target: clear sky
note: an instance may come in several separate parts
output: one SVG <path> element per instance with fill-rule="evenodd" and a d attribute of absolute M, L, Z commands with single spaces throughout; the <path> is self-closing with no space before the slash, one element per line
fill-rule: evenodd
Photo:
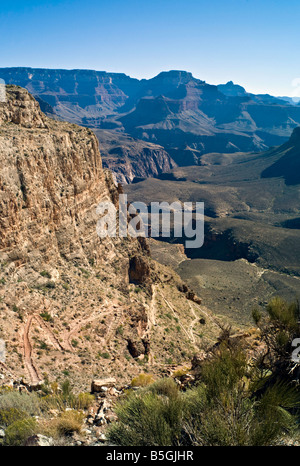
<path fill-rule="evenodd" d="M 191 71 L 194 76 L 212 84 L 224 83 L 231 80 L 242 85 L 250 92 L 278 95 L 300 96 L 300 61 L 298 56 L 300 41 L 300 0 L 153 0 L 149 1 L 137 0 L 23 0 L 7 1 L 1 0 L 0 7 L 1 40 L 0 45 L 0 67 L 13 66 L 26 66 L 46 68 L 75 68 L 103 70 L 113 72 L 123 72 L 133 77 L 150 78 L 162 71 L 173 69 Z"/>

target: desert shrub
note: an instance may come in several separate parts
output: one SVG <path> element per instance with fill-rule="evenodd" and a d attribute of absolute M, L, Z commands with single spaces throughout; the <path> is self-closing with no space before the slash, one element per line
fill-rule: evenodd
<path fill-rule="evenodd" d="M 52 316 L 46 311 L 41 313 L 40 314 L 40 315 L 44 320 L 48 322 L 52 322 L 53 320 Z"/>
<path fill-rule="evenodd" d="M 262 315 L 260 311 L 256 308 L 255 307 L 252 311 L 252 317 L 255 323 L 256 324 L 257 324 L 261 321 L 262 317 Z"/>
<path fill-rule="evenodd" d="M 149 391 L 160 396 L 162 396 L 166 397 L 171 400 L 180 398 L 180 394 L 178 386 L 174 381 L 173 379 L 169 378 L 163 378 L 161 379 L 160 379 L 154 383 L 149 387 Z"/>
<path fill-rule="evenodd" d="M 266 307 L 267 316 L 256 319 L 252 312 L 255 321 L 261 332 L 261 340 L 265 343 L 266 349 L 265 353 L 261 358 L 261 365 L 268 369 L 272 372 L 273 383 L 279 380 L 295 380 L 299 379 L 300 373 L 300 366 L 294 364 L 291 360 L 291 356 L 293 348 L 292 345 L 293 340 L 300 337 L 300 310 L 298 302 L 288 303 L 279 297 L 274 297 Z"/>
<path fill-rule="evenodd" d="M 70 381 L 66 379 L 59 388 L 57 383 L 52 383 L 49 387 L 49 391 L 46 397 L 44 395 L 41 401 L 42 406 L 45 411 L 49 411 L 51 409 L 56 409 L 62 412 L 64 412 L 67 408 L 71 408 L 76 410 L 87 409 L 91 406 L 95 398 L 93 394 L 87 393 L 80 393 L 77 395 L 73 394 L 72 387 Z"/>
<path fill-rule="evenodd" d="M 256 400 L 254 429 L 251 433 L 252 445 L 267 445 L 276 443 L 282 436 L 283 433 L 293 434 L 297 427 L 297 416 L 293 415 L 295 408 L 299 408 L 299 393 L 295 386 L 282 381 L 277 381 L 276 383 L 268 387 L 262 396 Z"/>
<path fill-rule="evenodd" d="M 39 347 L 40 349 L 48 351 L 49 349 L 49 347 L 45 341 L 40 341 L 39 343 Z"/>
<path fill-rule="evenodd" d="M 77 398 L 78 405 L 78 409 L 88 409 L 93 403 L 95 399 L 95 396 L 89 393 L 83 392 L 85 393 L 79 393 L 78 397 Z"/>
<path fill-rule="evenodd" d="M 41 414 L 41 401 L 37 394 L 33 393 L 21 393 L 11 390 L 6 391 L 2 390 L 0 396 L 0 425 L 6 426 L 5 433 L 4 444 L 12 446 L 13 445 L 23 445 L 27 438 L 35 433 L 36 433 L 37 425 L 36 421 L 33 416 Z"/>
<path fill-rule="evenodd" d="M 153 383 L 155 380 L 153 376 L 154 375 L 142 373 L 132 379 L 131 384 L 132 387 L 144 387 Z"/>
<path fill-rule="evenodd" d="M 123 325 L 121 325 L 117 328 L 116 333 L 118 335 L 123 335 L 124 333 L 124 329 Z"/>
<path fill-rule="evenodd" d="M 54 438 L 58 438 L 64 436 L 69 436 L 76 432 L 80 434 L 84 418 L 84 413 L 74 410 L 68 410 L 70 411 L 65 411 L 60 414 L 57 418 L 52 419 L 44 424 L 43 433 Z"/>
<path fill-rule="evenodd" d="M 62 384 L 62 394 L 64 398 L 68 398 L 68 397 L 72 396 L 72 389 L 70 381 L 67 378 Z"/>
<path fill-rule="evenodd" d="M 41 408 L 41 401 L 37 394 L 33 393 L 21 393 L 14 391 L 8 391 L 8 392 L 0 394 L 0 412 L 4 411 L 2 410 L 14 409 L 17 411 L 23 412 L 30 416 L 39 415 Z"/>
<path fill-rule="evenodd" d="M 53 289 L 56 287 L 55 282 L 51 281 L 48 281 L 45 285 L 46 288 Z"/>
<path fill-rule="evenodd" d="M 188 391 L 185 398 L 186 402 L 183 428 L 184 434 L 181 440 L 186 444 L 202 446 L 202 445 L 225 446 L 231 445 L 242 446 L 254 446 L 275 444 L 285 432 L 292 433 L 295 426 L 295 418 L 290 410 L 299 406 L 299 393 L 294 387 L 285 382 L 276 383 L 264 390 L 258 391 L 258 386 L 263 386 L 262 379 L 257 378 L 258 372 L 250 369 L 246 362 L 245 356 L 239 348 L 229 349 L 224 345 L 212 359 L 204 364 L 200 385 Z"/>
<path fill-rule="evenodd" d="M 187 367 L 183 367 L 185 368 L 177 369 L 177 370 L 173 372 L 172 376 L 175 378 L 179 378 L 179 379 L 183 377 L 187 374 L 189 373 L 190 369 Z"/>
<path fill-rule="evenodd" d="M 5 444 L 11 446 L 20 446 L 24 445 L 25 441 L 32 435 L 36 433 L 37 429 L 37 424 L 35 418 L 26 418 L 18 420 L 9 425 L 5 432 Z"/>
<path fill-rule="evenodd" d="M 213 360 L 210 360 L 204 363 L 202 367 L 201 380 L 207 387 L 207 393 L 209 397 L 214 398 L 220 397 L 224 393 L 228 393 L 235 389 L 238 389 L 238 383 L 247 373 L 247 361 L 245 353 L 240 348 L 232 349 L 228 349 L 226 343 L 220 347 L 219 352 L 214 356 Z"/>
<path fill-rule="evenodd" d="M 4 426 L 8 426 L 15 422 L 23 419 L 27 417 L 26 413 L 23 411 L 14 407 L 11 407 L 7 408 L 1 408 L 0 411 L 0 425 Z"/>
<path fill-rule="evenodd" d="M 291 435 L 296 425 L 296 417 L 300 404 L 299 390 L 288 382 L 281 381 L 266 385 L 266 380 L 259 367 L 249 365 L 244 351 L 237 343 L 232 346 L 224 340 L 202 365 L 200 379 L 197 385 L 181 393 L 173 379 L 162 379 L 135 392 L 130 392 L 117 406 L 118 421 L 109 428 L 108 436 L 111 442 L 117 445 L 140 446 L 173 446 L 177 445 L 188 446 L 245 446 L 274 445 L 287 433 Z"/>
<path fill-rule="evenodd" d="M 141 389 L 137 392 L 130 392 L 118 405 L 116 411 L 118 418 L 118 422 L 112 425 L 108 433 L 109 438 L 113 444 L 127 446 L 171 446 L 177 444 L 180 434 L 180 422 L 183 410 L 183 404 L 182 397 L 174 381 L 166 379 L 155 383 L 149 387 Z"/>
<path fill-rule="evenodd" d="M 274 297 L 268 304 L 266 309 L 272 321 L 284 326 L 288 329 L 292 330 L 296 330 L 299 328 L 298 324 L 300 315 L 299 304 L 300 303 L 296 302 L 288 303 L 279 297 Z"/>

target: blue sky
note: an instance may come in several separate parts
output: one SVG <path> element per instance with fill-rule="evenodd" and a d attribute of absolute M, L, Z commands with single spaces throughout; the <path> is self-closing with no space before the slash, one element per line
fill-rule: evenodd
<path fill-rule="evenodd" d="M 177 69 L 191 71 L 194 76 L 213 84 L 224 83 L 231 80 L 244 86 L 249 92 L 268 93 L 275 95 L 300 95 L 300 61 L 297 56 L 300 42 L 300 0 L 214 0 L 154 0 L 150 1 L 126 0 L 78 0 L 16 1 L 1 1 L 0 12 L 1 39 L 0 46 L 0 67 L 11 66 L 26 66 L 48 68 L 79 68 L 121 72 L 137 78 L 150 78 L 162 71 Z"/>

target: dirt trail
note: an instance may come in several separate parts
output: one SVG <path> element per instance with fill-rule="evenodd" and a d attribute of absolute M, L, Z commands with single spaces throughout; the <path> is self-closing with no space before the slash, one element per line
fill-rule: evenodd
<path fill-rule="evenodd" d="M 30 377 L 32 383 L 35 384 L 39 383 L 42 380 L 39 376 L 38 372 L 33 363 L 32 358 L 32 347 L 29 339 L 29 335 L 30 329 L 32 322 L 34 316 L 30 316 L 27 321 L 24 330 L 23 338 L 24 348 L 24 359 L 25 365 Z"/>
<path fill-rule="evenodd" d="M 191 338 L 192 343 L 195 345 L 196 345 L 196 341 L 193 329 L 194 329 L 195 324 L 199 321 L 199 317 L 197 316 L 193 307 L 191 303 L 189 301 L 189 305 L 192 313 L 194 317 L 194 319 L 191 323 L 189 327 L 189 331 Z"/>
<path fill-rule="evenodd" d="M 148 336 L 151 337 L 151 331 L 153 326 L 156 326 L 156 296 L 157 292 L 156 289 L 156 285 L 151 285 L 152 295 L 151 302 L 149 308 L 148 318 L 147 327 L 145 332 L 143 336 L 144 337 Z M 154 358 L 150 350 L 148 357 L 148 361 L 149 365 L 154 365 Z"/>
<path fill-rule="evenodd" d="M 195 334 L 194 331 L 194 327 L 201 315 L 197 315 L 193 306 L 195 306 L 199 309 L 199 314 L 204 314 L 207 318 L 211 320 L 212 324 L 218 327 L 218 328 L 222 328 L 220 324 L 216 318 L 210 314 L 208 310 L 205 306 L 197 304 L 198 303 L 193 303 L 193 305 L 189 301 L 189 304 L 192 314 L 194 317 L 187 330 L 179 320 L 179 324 L 181 328 L 193 345 L 196 350 L 200 349 L 196 342 Z M 162 298 L 173 313 L 174 316 L 178 318 L 178 316 L 175 311 L 173 307 L 164 296 L 161 291 Z M 209 340 L 214 341 L 212 338 L 207 337 Z"/>
<path fill-rule="evenodd" d="M 33 318 L 40 326 L 44 330 L 45 330 L 51 342 L 56 349 L 64 351 L 65 349 L 61 344 L 58 339 L 53 333 L 52 329 L 50 328 L 49 327 L 43 319 L 42 317 L 35 315 L 37 316 L 33 316 Z"/>
<path fill-rule="evenodd" d="M 162 297 L 165 302 L 172 312 L 175 317 L 178 318 L 178 317 L 173 307 L 166 299 L 162 292 L 161 293 Z M 190 335 L 189 333 L 182 324 L 179 319 L 179 322 L 178 322 L 181 328 L 188 338 L 189 339 L 190 339 Z M 194 346 L 196 346 L 195 343 Z"/>
<path fill-rule="evenodd" d="M 156 293 L 157 295 L 156 286 L 154 285 L 151 286 L 152 292 L 152 297 L 150 305 L 148 319 L 149 317 L 149 323 L 151 327 L 156 325 L 156 318 L 155 320 L 156 312 Z"/>
<path fill-rule="evenodd" d="M 64 332 L 63 337 L 64 346 L 70 351 L 74 351 L 72 343 L 72 336 L 78 332 L 83 326 L 96 320 L 103 319 L 103 317 L 109 315 L 113 313 L 117 314 L 116 318 L 112 320 L 107 330 L 105 338 L 103 338 L 103 345 L 108 345 L 114 330 L 116 329 L 123 315 L 123 309 L 118 309 L 115 307 L 109 310 L 105 307 L 100 309 L 97 313 L 95 313 L 87 319 L 79 320 L 76 323 L 68 332 Z"/>
<path fill-rule="evenodd" d="M 100 315 L 98 314 L 83 320 L 79 320 L 68 332 L 64 332 L 63 337 L 63 343 L 66 349 L 70 351 L 74 351 L 74 350 L 71 339 L 73 335 L 79 331 L 83 326 L 97 319 L 99 319 Z M 102 313 L 101 316 L 103 315 Z"/>

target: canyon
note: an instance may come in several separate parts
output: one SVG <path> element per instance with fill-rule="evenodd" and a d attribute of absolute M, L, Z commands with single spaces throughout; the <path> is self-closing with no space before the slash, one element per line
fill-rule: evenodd
<path fill-rule="evenodd" d="M 218 319 L 205 307 L 200 306 L 201 301 L 172 269 L 157 262 L 150 255 L 150 249 L 146 238 L 99 238 L 96 231 L 97 219 L 96 207 L 99 203 L 109 201 L 118 206 L 118 192 L 110 172 L 103 169 L 97 138 L 90 129 L 48 118 L 41 112 L 38 102 L 23 88 L 7 85 L 7 100 L 0 105 L 0 338 L 5 342 L 6 358 L 0 368 L 3 385 L 22 380 L 27 385 L 38 386 L 46 379 L 61 381 L 70 376 L 75 390 L 89 390 L 92 379 L 114 376 L 118 384 L 127 385 L 137 373 L 147 371 L 161 375 L 188 361 L 201 346 L 215 341 L 223 318 Z M 211 317 L 203 334 L 200 321 L 204 314 Z"/>
<path fill-rule="evenodd" d="M 87 70 L 70 70 L 27 68 L 0 68 L 0 77 L 8 84 L 14 84 L 25 88 L 36 97 L 45 113 L 54 118 L 92 128 L 98 137 L 105 167 L 111 169 L 116 180 L 129 183 L 135 178 L 156 176 L 176 166 L 201 165 L 202 156 L 206 153 L 229 153 L 267 150 L 272 146 L 277 146 L 287 141 L 295 127 L 300 126 L 300 106 L 290 101 L 268 95 L 258 95 L 247 93 L 243 87 L 230 82 L 225 85 L 212 85 L 194 77 L 189 72 L 176 70 L 159 73 L 155 78 L 138 80 L 121 73 Z M 116 163 L 116 156 L 122 163 Z"/>

